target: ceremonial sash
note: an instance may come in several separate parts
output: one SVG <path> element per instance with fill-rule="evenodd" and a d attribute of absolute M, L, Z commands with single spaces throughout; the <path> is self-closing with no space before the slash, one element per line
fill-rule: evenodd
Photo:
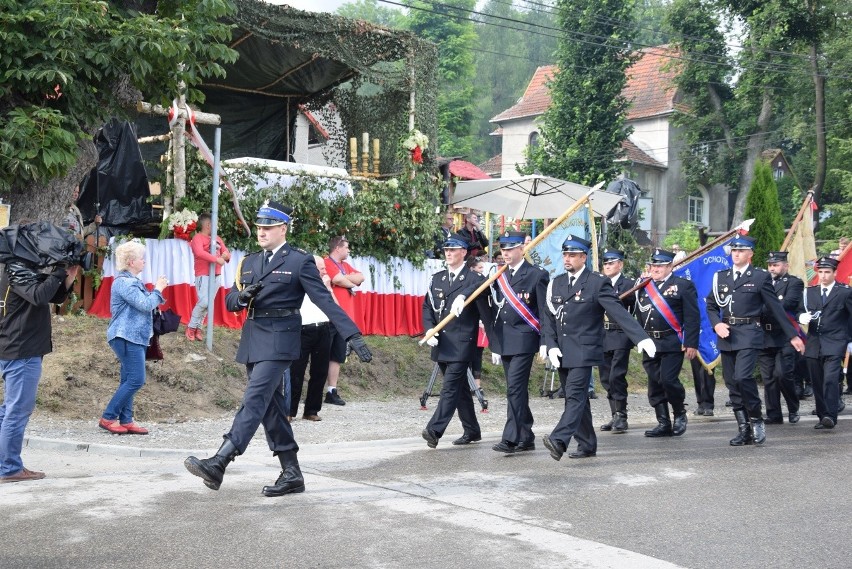
<path fill-rule="evenodd" d="M 660 292 L 653 280 L 649 280 L 645 288 L 647 294 L 652 304 L 655 308 L 662 316 L 669 325 L 676 333 L 682 344 L 684 340 L 684 336 L 682 327 L 676 316 Z"/>
<path fill-rule="evenodd" d="M 800 339 L 804 341 L 807 339 L 807 335 L 801 327 L 795 316 L 788 311 L 784 311 L 788 319 L 793 326 L 796 332 Z"/>
<path fill-rule="evenodd" d="M 505 299 L 508 303 L 523 320 L 536 332 L 540 334 L 540 321 L 518 297 L 510 285 L 506 276 L 505 272 L 500 274 L 497 280 L 498 285 Z"/>

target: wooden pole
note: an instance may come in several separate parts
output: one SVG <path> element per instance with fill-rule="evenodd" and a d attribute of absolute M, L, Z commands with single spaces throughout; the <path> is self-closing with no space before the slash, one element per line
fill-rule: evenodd
<path fill-rule="evenodd" d="M 589 218 L 590 230 L 590 235 L 592 258 L 592 267 L 595 272 L 600 270 L 597 238 L 594 214 L 590 202 L 587 201 L 585 206 L 587 210 L 587 214 Z"/>
<path fill-rule="evenodd" d="M 168 116 L 170 110 L 158 105 L 153 104 L 143 101 L 139 101 L 136 105 L 137 111 L 141 113 L 163 116 Z M 194 111 L 195 122 L 199 124 L 217 125 L 221 125 L 221 118 L 218 114 L 207 113 L 199 111 Z"/>
<path fill-rule="evenodd" d="M 673 270 L 692 261 L 717 246 L 737 233 L 742 229 L 748 229 L 754 220 L 750 219 L 743 222 L 743 223 L 720 236 L 712 242 L 706 244 L 685 257 L 673 267 Z M 638 290 L 644 287 L 651 279 L 647 278 L 641 281 L 627 291 L 618 296 L 621 300 Z"/>
<path fill-rule="evenodd" d="M 603 185 L 599 184 L 592 188 L 582 197 L 578 200 L 567 210 L 555 220 L 527 245 L 523 249 L 524 256 L 548 235 L 572 215 L 584 206 L 588 201 L 593 193 Z M 508 265 L 504 264 L 466 299 L 464 305 L 466 307 L 470 304 L 498 278 L 507 269 Z M 432 329 L 431 333 L 427 333 L 419 343 L 421 346 L 430 338 L 434 336 L 455 318 L 454 314 L 450 313 L 443 319 Z"/>
<path fill-rule="evenodd" d="M 790 228 L 780 249 L 780 251 L 786 251 L 792 240 L 798 225 L 801 221 L 806 210 L 810 211 L 810 205 L 813 199 L 813 190 L 808 191 L 798 212 L 796 217 L 792 223 Z"/>

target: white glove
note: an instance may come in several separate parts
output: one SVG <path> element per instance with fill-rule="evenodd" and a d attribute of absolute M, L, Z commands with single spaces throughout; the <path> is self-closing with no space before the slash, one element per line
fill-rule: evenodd
<path fill-rule="evenodd" d="M 852 342 L 849 342 L 847 345 L 847 352 L 851 354 L 852 354 Z"/>
<path fill-rule="evenodd" d="M 654 358 L 656 353 L 656 347 L 654 342 L 651 338 L 647 338 L 642 340 L 637 344 L 637 348 L 640 353 L 645 352 L 650 358 Z"/>
<path fill-rule="evenodd" d="M 540 348 L 539 353 L 539 357 L 540 361 L 545 362 L 548 358 L 548 351 L 546 345 L 541 345 Z"/>
<path fill-rule="evenodd" d="M 492 353 L 491 356 L 491 361 L 493 365 L 501 365 L 502 361 L 501 355 L 496 353 Z"/>
<path fill-rule="evenodd" d="M 437 346 L 439 341 L 438 337 L 439 333 L 438 333 L 426 339 L 426 344 L 431 347 L 433 347 Z M 427 329 L 427 335 L 431 333 L 433 329 L 429 329 L 428 331 Z"/>
<path fill-rule="evenodd" d="M 799 323 L 803 325 L 805 325 L 809 324 L 812 318 L 812 316 L 810 312 L 805 312 L 801 314 L 800 314 L 798 318 Z"/>
<path fill-rule="evenodd" d="M 556 368 L 561 367 L 561 359 L 563 355 L 560 349 L 558 347 L 552 348 L 548 351 L 548 357 L 552 366 Z"/>
<path fill-rule="evenodd" d="M 458 317 L 461 315 L 464 308 L 464 303 L 466 299 L 465 295 L 460 295 L 455 298 L 450 307 L 450 311 L 454 316 Z"/>

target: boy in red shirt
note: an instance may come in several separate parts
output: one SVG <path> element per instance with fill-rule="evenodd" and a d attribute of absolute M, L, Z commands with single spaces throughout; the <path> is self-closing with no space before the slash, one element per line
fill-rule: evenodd
<path fill-rule="evenodd" d="M 203 341 L 204 336 L 200 328 L 207 313 L 210 300 L 208 296 L 209 278 L 209 263 L 215 263 L 215 272 L 217 284 L 216 290 L 220 285 L 222 268 L 230 259 L 231 255 L 221 238 L 217 234 L 216 243 L 216 256 L 210 254 L 212 223 L 210 214 L 202 213 L 198 220 L 198 229 L 190 244 L 194 259 L 194 266 L 195 284 L 198 300 L 192 311 L 191 318 L 185 333 L 188 340 L 194 340 Z"/>

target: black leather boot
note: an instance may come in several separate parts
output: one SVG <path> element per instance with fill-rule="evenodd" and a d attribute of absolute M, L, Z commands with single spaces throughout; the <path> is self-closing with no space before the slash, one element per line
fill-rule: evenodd
<path fill-rule="evenodd" d="M 730 440 L 730 446 L 741 446 L 753 444 L 752 427 L 745 409 L 740 409 L 733 412 L 737 421 L 739 431 L 737 436 Z"/>
<path fill-rule="evenodd" d="M 627 402 L 623 400 L 619 400 L 615 402 L 615 412 L 613 419 L 612 429 L 613 433 L 620 434 L 626 432 L 628 428 L 627 415 Z"/>
<path fill-rule="evenodd" d="M 751 424 L 753 435 L 753 441 L 755 445 L 761 445 L 765 442 L 766 436 L 765 426 L 763 418 L 761 417 L 751 419 Z"/>
<path fill-rule="evenodd" d="M 686 432 L 688 419 L 687 418 L 687 414 L 683 404 L 682 403 L 678 405 L 673 405 L 674 422 L 672 432 L 673 436 L 681 436 Z"/>
<path fill-rule="evenodd" d="M 613 425 L 615 421 L 616 413 L 616 403 L 613 399 L 609 399 L 609 405 L 611 409 L 612 417 L 610 421 L 606 423 L 601 425 L 600 430 L 606 432 L 613 430 Z"/>
<path fill-rule="evenodd" d="M 206 459 L 201 459 L 191 456 L 185 459 L 184 464 L 187 470 L 192 474 L 202 478 L 205 485 L 214 490 L 218 490 L 222 482 L 225 470 L 228 464 L 240 453 L 231 441 L 227 437 L 214 457 Z"/>
<path fill-rule="evenodd" d="M 645 431 L 644 435 L 647 437 L 665 437 L 672 436 L 672 425 L 669 411 L 667 403 L 660 403 L 654 407 L 658 421 L 658 425 L 653 429 Z"/>
<path fill-rule="evenodd" d="M 276 497 L 291 493 L 302 493 L 305 489 L 304 480 L 298 464 L 297 455 L 296 451 L 284 451 L 278 453 L 279 461 L 282 467 L 282 471 L 273 486 L 264 486 L 262 490 L 262 494 L 269 497 Z"/>

